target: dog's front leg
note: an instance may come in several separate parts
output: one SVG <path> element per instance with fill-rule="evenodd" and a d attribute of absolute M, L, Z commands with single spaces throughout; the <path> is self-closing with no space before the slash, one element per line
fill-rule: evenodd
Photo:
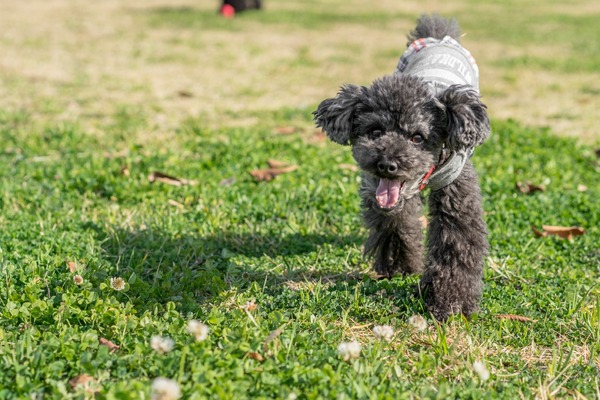
<path fill-rule="evenodd" d="M 452 183 L 444 188 L 431 193 L 429 200 L 430 210 L 430 220 L 427 240 L 428 244 L 428 258 L 424 274 L 421 280 L 421 289 L 424 294 L 428 308 L 438 320 L 444 320 L 452 314 L 461 313 L 468 315 L 477 311 L 482 292 L 483 264 L 488 248 L 486 227 L 483 217 L 480 191 L 477 176 L 469 160 L 459 177 Z"/>
<path fill-rule="evenodd" d="M 407 274 L 420 273 L 423 268 L 423 247 L 422 226 L 418 218 L 421 214 L 421 200 L 418 195 L 404 202 L 402 210 L 394 210 L 389 213 L 383 213 L 374 206 L 365 207 L 364 214 L 365 225 L 371 231 L 364 247 L 365 255 L 374 258 L 373 268 L 380 275 L 391 277 L 397 273 Z"/>

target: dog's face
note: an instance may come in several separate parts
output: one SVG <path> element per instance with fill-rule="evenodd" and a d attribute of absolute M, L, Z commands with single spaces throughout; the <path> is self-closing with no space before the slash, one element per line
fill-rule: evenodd
<path fill-rule="evenodd" d="M 428 172 L 432 165 L 437 164 L 444 145 L 455 148 L 479 145 L 489 134 L 489 123 L 484 106 L 475 92 L 464 87 L 451 87 L 438 98 L 422 79 L 404 75 L 393 75 L 377 79 L 369 88 L 349 85 L 343 87 L 336 97 L 322 102 L 314 114 L 318 126 L 322 127 L 331 139 L 338 143 L 352 146 L 352 153 L 360 168 L 376 182 L 372 204 L 383 212 L 401 209 L 404 202 L 405 182 L 417 180 Z"/>

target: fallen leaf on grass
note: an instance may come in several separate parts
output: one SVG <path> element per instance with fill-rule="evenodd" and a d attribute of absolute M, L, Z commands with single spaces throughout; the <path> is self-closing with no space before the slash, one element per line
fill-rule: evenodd
<path fill-rule="evenodd" d="M 267 163 L 270 168 L 284 168 L 289 166 L 290 164 L 286 162 L 277 160 L 275 159 L 271 159 L 267 160 Z"/>
<path fill-rule="evenodd" d="M 75 272 L 77 268 L 77 264 L 75 262 L 71 261 L 68 262 L 68 267 L 70 272 L 73 273 Z"/>
<path fill-rule="evenodd" d="M 428 220 L 426 216 L 423 215 L 419 217 L 419 220 L 421 224 L 422 228 L 427 228 L 428 224 Z"/>
<path fill-rule="evenodd" d="M 248 352 L 247 354 L 249 358 L 256 360 L 261 362 L 264 361 L 264 357 L 260 354 L 256 352 Z"/>
<path fill-rule="evenodd" d="M 532 230 L 535 236 L 538 237 L 556 236 L 570 240 L 572 240 L 574 236 L 579 236 L 585 233 L 584 229 L 580 227 L 570 227 L 554 226 L 542 225 L 542 231 L 538 230 L 535 226 L 532 226 Z"/>
<path fill-rule="evenodd" d="M 167 184 L 175 186 L 191 185 L 195 185 L 197 183 L 194 181 L 175 177 L 158 171 L 154 171 L 149 175 L 148 180 L 152 183 L 156 181 Z"/>
<path fill-rule="evenodd" d="M 537 320 L 534 320 L 528 317 L 518 315 L 510 314 L 498 314 L 497 313 L 496 318 L 501 319 L 506 319 L 518 321 L 523 322 L 537 322 Z"/>
<path fill-rule="evenodd" d="M 95 393 L 99 392 L 99 389 L 92 386 L 96 383 L 96 379 L 91 376 L 87 374 L 81 374 L 69 380 L 69 384 L 75 391 L 80 385 L 84 388 L 86 392 Z"/>
<path fill-rule="evenodd" d="M 539 185 L 533 184 L 529 182 L 521 183 L 523 182 L 517 182 L 516 185 L 517 189 L 522 193 L 526 194 L 530 194 L 535 192 L 542 191 L 542 192 L 546 190 L 546 187 L 543 185 Z"/>
<path fill-rule="evenodd" d="M 120 346 L 105 338 L 99 338 L 99 344 L 105 346 L 106 346 L 109 348 L 110 352 L 114 352 L 119 349 L 120 349 Z"/>
<path fill-rule="evenodd" d="M 577 191 L 582 192 L 584 192 L 588 190 L 588 187 L 586 185 L 580 184 L 577 187 Z"/>
<path fill-rule="evenodd" d="M 258 181 L 269 181 L 273 179 L 278 175 L 294 171 L 299 167 L 295 165 L 287 165 L 282 163 L 275 160 L 269 160 L 268 163 L 271 168 L 265 169 L 253 170 L 249 173 Z M 281 165 L 276 167 L 271 165 Z M 274 161 L 279 164 L 273 164 Z"/>

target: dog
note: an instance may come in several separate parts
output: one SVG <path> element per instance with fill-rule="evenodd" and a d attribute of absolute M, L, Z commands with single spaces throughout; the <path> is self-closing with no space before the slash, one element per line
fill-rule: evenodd
<path fill-rule="evenodd" d="M 364 223 L 369 232 L 364 247 L 365 256 L 373 258 L 373 269 L 381 276 L 422 273 L 419 288 L 428 309 L 435 318 L 442 321 L 454 314 L 470 315 L 477 312 L 482 294 L 484 259 L 488 251 L 487 230 L 484 220 L 478 178 L 470 159 L 476 146 L 481 145 L 491 132 L 487 109 L 479 97 L 479 74 L 477 65 L 469 52 L 460 45 L 460 28 L 456 20 L 443 18 L 437 15 L 419 17 L 416 28 L 408 35 L 408 45 L 393 74 L 376 79 L 369 87 L 349 84 L 342 86 L 336 97 L 323 100 L 313 114 L 316 123 L 333 142 L 351 146 L 352 153 L 363 175 L 360 192 Z M 426 240 L 428 252 L 424 258 L 423 229 L 420 217 L 425 189 L 429 189 L 429 221 Z"/>

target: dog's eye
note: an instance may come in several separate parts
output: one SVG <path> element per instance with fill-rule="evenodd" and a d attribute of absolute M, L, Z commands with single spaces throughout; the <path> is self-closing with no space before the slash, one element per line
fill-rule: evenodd
<path fill-rule="evenodd" d="M 382 130 L 374 130 L 373 129 L 372 134 L 374 137 L 378 137 L 382 135 Z"/>
<path fill-rule="evenodd" d="M 410 140 L 411 140 L 412 143 L 419 144 L 423 143 L 424 139 L 424 137 L 420 134 L 416 134 L 412 135 Z"/>

